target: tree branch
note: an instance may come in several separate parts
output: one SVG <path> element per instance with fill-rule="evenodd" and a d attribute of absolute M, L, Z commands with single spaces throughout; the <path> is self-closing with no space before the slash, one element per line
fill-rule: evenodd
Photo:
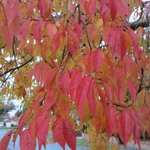
<path fill-rule="evenodd" d="M 0 77 L 1 77 L 6 74 L 10 72 L 18 69 L 24 66 L 29 63 L 29 62 L 33 60 L 33 57 L 27 61 L 23 64 L 14 68 L 12 68 L 8 70 L 1 74 L 0 73 Z"/>
<path fill-rule="evenodd" d="M 148 19 L 143 19 L 145 20 L 141 20 L 134 22 L 130 23 L 129 21 L 126 25 L 129 26 L 134 30 L 135 30 L 139 27 L 149 27 L 150 26 L 149 21 Z"/>

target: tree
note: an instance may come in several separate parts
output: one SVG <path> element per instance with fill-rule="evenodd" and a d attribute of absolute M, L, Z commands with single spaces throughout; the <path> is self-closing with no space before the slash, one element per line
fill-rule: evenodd
<path fill-rule="evenodd" d="M 7 113 L 15 109 L 16 106 L 15 106 L 13 102 L 7 102 L 9 103 L 4 104 L 6 103 L 1 103 L 0 112 L 0 120 L 3 120 L 5 116 L 5 115 L 9 114 Z"/>
<path fill-rule="evenodd" d="M 87 130 L 95 141 L 91 145 L 91 149 L 106 149 L 108 146 L 108 140 L 113 134 L 116 138 L 118 134 L 126 146 L 131 136 L 140 149 L 140 133 L 147 131 L 150 136 L 149 90 L 150 86 L 149 79 L 150 70 L 149 67 L 150 63 L 149 54 L 150 47 L 149 34 L 150 30 L 149 25 L 149 20 L 150 1 L 120 0 L 66 0 L 62 1 L 54 0 L 0 0 L 0 58 L 0 63 L 1 97 L 6 96 L 11 100 L 16 99 L 21 100 L 23 107 L 27 109 L 22 115 L 18 124 L 18 128 L 6 134 L 0 143 L 0 149 L 6 149 L 11 135 L 15 144 L 16 137 L 20 135 L 20 145 L 21 149 L 35 149 L 36 137 L 38 140 L 39 150 L 46 142 L 46 138 L 49 130 L 52 130 L 54 141 L 59 143 L 64 150 L 66 142 L 72 150 L 76 150 L 76 139 L 75 130 L 82 127 L 83 124 L 87 126 Z M 80 121 L 79 127 L 75 121 L 78 117 Z M 27 129 L 23 131 L 23 125 L 27 125 Z"/>

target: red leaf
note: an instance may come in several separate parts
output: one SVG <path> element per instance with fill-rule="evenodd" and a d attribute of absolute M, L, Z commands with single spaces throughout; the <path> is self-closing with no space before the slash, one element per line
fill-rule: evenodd
<path fill-rule="evenodd" d="M 90 14 L 93 15 L 96 13 L 96 0 L 91 0 L 88 2 L 86 2 L 84 8 L 85 6 L 85 11 Z"/>
<path fill-rule="evenodd" d="M 68 95 L 66 94 L 69 94 L 69 89 L 70 81 L 71 81 L 69 73 L 64 73 L 60 76 L 59 81 L 59 85 L 60 87 L 64 93 L 64 94 Z"/>
<path fill-rule="evenodd" d="M 33 33 L 34 37 L 36 41 L 40 44 L 41 42 L 41 21 L 37 21 L 39 22 L 35 22 L 34 26 L 33 30 L 34 28 Z"/>
<path fill-rule="evenodd" d="M 109 104 L 112 105 L 114 99 L 113 94 L 113 92 L 111 86 L 110 87 L 107 83 L 103 83 L 104 88 L 108 99 L 109 100 Z"/>
<path fill-rule="evenodd" d="M 33 73 L 36 80 L 39 81 L 40 80 L 41 70 L 42 65 L 40 61 L 39 63 L 37 63 L 34 67 Z"/>
<path fill-rule="evenodd" d="M 71 149 L 72 150 L 76 150 L 76 135 L 75 131 L 72 127 L 71 124 L 66 121 L 64 121 L 64 136 L 66 141 L 68 145 Z"/>
<path fill-rule="evenodd" d="M 54 84 L 55 78 L 56 76 L 58 71 L 57 68 L 55 68 L 51 70 L 45 79 L 44 82 L 46 89 L 49 89 L 47 90 L 51 89 L 53 82 Z"/>
<path fill-rule="evenodd" d="M 87 105 L 86 101 L 81 104 L 83 105 L 78 105 L 77 107 L 77 111 L 80 121 L 84 122 L 85 120 L 84 119 L 87 113 L 86 110 L 87 112 Z M 89 107 L 89 106 L 88 105 L 88 107 Z"/>
<path fill-rule="evenodd" d="M 11 34 L 7 25 L 2 25 L 4 26 L 0 25 L 0 31 L 2 35 L 4 40 L 10 49 L 12 49 L 13 39 L 13 34 Z"/>
<path fill-rule="evenodd" d="M 83 77 L 76 90 L 76 94 L 77 104 L 78 107 L 80 105 L 81 106 L 87 98 L 89 85 L 90 83 L 90 78 L 86 76 L 84 77 Z"/>
<path fill-rule="evenodd" d="M 50 90 L 48 91 L 47 92 L 47 93 L 45 97 L 44 104 L 44 110 L 46 111 L 50 109 L 55 103 L 57 99 L 57 93 L 58 95 L 57 91 Z"/>
<path fill-rule="evenodd" d="M 60 45 L 61 33 L 61 31 L 58 31 L 55 35 L 52 40 L 52 49 L 55 54 Z"/>
<path fill-rule="evenodd" d="M 108 12 L 109 7 L 108 6 L 108 0 L 101 0 L 101 6 L 100 4 L 101 10 L 100 8 L 101 11 L 102 16 L 107 10 Z"/>
<path fill-rule="evenodd" d="M 133 131 L 134 143 L 135 145 L 137 143 L 139 147 L 139 149 L 141 149 L 140 142 L 140 138 L 141 128 L 139 120 L 137 116 L 137 114 L 133 109 L 132 112 L 132 116 L 134 123 Z"/>
<path fill-rule="evenodd" d="M 102 50 L 99 49 L 93 52 L 93 65 L 96 72 L 98 72 L 98 71 L 100 68 L 100 66 L 101 68 L 104 62 L 104 55 L 102 51 Z"/>
<path fill-rule="evenodd" d="M 19 8 L 19 4 L 18 0 L 7 0 L 2 4 L 4 4 L 5 12 L 8 25 L 8 27 L 11 23 L 15 18 L 15 17 L 20 16 L 20 13 L 18 9 Z"/>
<path fill-rule="evenodd" d="M 125 65 L 125 71 L 128 72 L 132 67 L 134 63 L 131 57 L 127 55 L 126 54 L 123 60 Z"/>
<path fill-rule="evenodd" d="M 77 87 L 80 82 L 82 78 L 82 76 L 81 72 L 75 72 L 73 75 L 73 76 L 70 83 L 70 95 L 72 100 L 75 100 L 76 98 L 76 91 Z"/>
<path fill-rule="evenodd" d="M 121 83 L 119 81 L 117 82 L 118 88 L 118 100 L 121 104 L 123 102 L 125 93 L 123 90 Z"/>
<path fill-rule="evenodd" d="M 35 145 L 36 143 L 36 138 L 37 132 L 36 123 L 36 119 L 35 118 L 33 119 L 32 120 L 30 124 L 28 129 L 30 134 L 31 134 L 31 136 L 34 142 Z"/>
<path fill-rule="evenodd" d="M 62 148 L 65 149 L 65 145 L 64 130 L 64 125 L 63 120 L 59 117 L 57 117 L 56 120 L 53 125 L 53 130 L 52 130 L 53 132 L 53 136 L 55 141 L 59 143 Z"/>
<path fill-rule="evenodd" d="M 133 30 L 129 27 L 128 28 L 128 32 L 130 36 L 134 47 L 135 54 L 139 59 L 142 53 L 141 49 L 139 47 L 139 41 L 137 36 Z"/>
<path fill-rule="evenodd" d="M 57 29 L 55 25 L 53 24 L 48 24 L 46 28 L 46 32 L 48 36 L 52 39 L 57 32 Z"/>
<path fill-rule="evenodd" d="M 7 148 L 11 138 L 11 136 L 13 132 L 12 130 L 11 130 L 7 132 L 1 140 L 0 143 L 0 149 L 3 150 L 7 150 Z"/>
<path fill-rule="evenodd" d="M 84 58 L 84 62 L 83 63 L 85 64 L 86 72 L 90 74 L 91 73 L 92 73 L 94 69 L 93 66 L 93 58 L 94 60 L 93 54 L 95 53 L 91 52 L 88 54 L 87 53 L 85 57 Z"/>
<path fill-rule="evenodd" d="M 20 139 L 20 149 L 23 150 L 35 150 L 35 145 L 33 139 L 30 134 L 28 129 L 24 130 L 21 134 Z"/>
<path fill-rule="evenodd" d="M 44 19 L 50 16 L 51 10 L 50 3 L 48 1 L 44 0 L 38 0 L 38 8 L 40 11 L 41 17 L 45 18 Z"/>
<path fill-rule="evenodd" d="M 79 39 L 77 35 L 77 33 L 70 32 L 72 33 L 69 34 L 69 38 L 70 38 L 68 42 L 68 49 L 72 56 L 74 56 L 78 50 L 79 48 L 79 43 L 80 45 L 79 40 Z"/>
<path fill-rule="evenodd" d="M 37 115 L 39 114 L 40 110 L 40 103 L 41 101 L 44 97 L 45 93 L 42 91 L 41 91 L 37 92 L 38 93 L 34 96 L 34 100 L 32 105 L 34 110 L 34 114 Z"/>
<path fill-rule="evenodd" d="M 127 80 L 129 91 L 133 100 L 134 102 L 136 98 L 136 89 L 134 85 L 132 80 L 129 78 Z"/>
<path fill-rule="evenodd" d="M 30 116 L 28 116 L 30 112 L 30 109 L 27 109 L 22 115 L 19 120 L 18 124 L 19 128 L 23 128 L 23 127 L 25 124 L 27 120 L 27 118 Z"/>
<path fill-rule="evenodd" d="M 122 15 L 122 17 L 126 18 L 126 17 L 130 15 L 130 13 L 129 9 L 127 5 L 124 1 L 120 0 L 119 1 L 117 0 L 112 1 L 115 3 L 117 11 Z"/>
<path fill-rule="evenodd" d="M 28 31 L 28 27 L 30 23 L 31 19 L 30 17 L 29 19 L 25 20 L 25 21 L 22 25 L 20 30 L 20 34 L 23 39 L 26 39 L 27 37 Z"/>
<path fill-rule="evenodd" d="M 39 116 L 38 116 L 36 121 L 37 123 L 37 136 L 38 140 L 39 150 L 40 150 L 42 145 L 44 145 L 45 147 L 47 135 L 48 134 L 49 126 L 50 117 L 46 115 L 46 114 L 45 110 L 44 112 L 41 112 Z"/>
<path fill-rule="evenodd" d="M 74 12 L 75 6 L 72 1 L 73 0 L 68 0 L 68 9 L 72 14 Z"/>
<path fill-rule="evenodd" d="M 96 129 L 98 133 L 100 131 L 101 125 L 100 119 L 94 118 L 92 118 L 92 123 Z"/>
<path fill-rule="evenodd" d="M 106 113 L 106 129 L 108 134 L 108 138 L 110 138 L 110 137 L 114 132 L 116 128 L 117 120 L 117 116 L 116 109 L 113 107 L 108 107 L 110 108 L 106 109 L 107 110 Z"/>
<path fill-rule="evenodd" d="M 21 17 L 20 16 L 16 16 L 13 21 L 9 26 L 9 28 L 10 34 L 14 35 L 19 41 L 20 39 L 20 30 L 21 24 L 20 26 L 21 22 Z"/>
<path fill-rule="evenodd" d="M 117 31 L 121 33 L 115 33 L 117 34 L 116 38 L 114 42 L 115 42 L 114 47 L 112 47 L 112 51 L 115 56 L 119 59 L 122 60 L 126 52 L 127 47 L 126 43 L 126 39 L 123 32 L 120 32 L 119 30 Z"/>
<path fill-rule="evenodd" d="M 91 80 L 90 83 L 88 90 L 88 100 L 91 111 L 94 116 L 95 116 L 96 108 L 95 110 L 96 106 L 95 93 L 95 81 L 93 80 Z"/>
<path fill-rule="evenodd" d="M 50 70 L 49 64 L 46 64 L 42 67 L 41 72 L 41 80 L 40 78 L 41 83 L 43 83 L 48 75 L 48 74 Z"/>
<path fill-rule="evenodd" d="M 128 141 L 133 131 L 133 118 L 131 117 L 131 113 L 129 111 L 125 110 L 123 110 L 119 119 L 119 124 L 120 136 L 122 140 L 124 142 L 125 148 L 126 146 Z"/>
<path fill-rule="evenodd" d="M 31 1 L 28 1 L 26 6 L 27 8 L 27 13 L 32 15 L 32 14 L 34 7 L 34 0 L 29 0 Z"/>
<path fill-rule="evenodd" d="M 117 11 L 115 1 L 110 0 L 109 3 L 109 7 L 111 11 L 110 14 L 113 21 L 115 17 L 117 13 Z"/>
<path fill-rule="evenodd" d="M 128 32 L 132 40 L 134 47 L 137 48 L 138 46 L 138 38 L 134 32 L 129 26 L 128 28 Z"/>
<path fill-rule="evenodd" d="M 126 49 L 127 45 L 125 33 L 120 30 L 119 28 L 114 25 L 111 25 L 111 26 L 107 28 L 104 32 L 104 36 L 106 40 L 111 48 L 112 52 L 118 59 L 122 60 L 126 52 Z"/>
<path fill-rule="evenodd" d="M 115 71 L 115 75 L 114 75 L 116 79 L 119 79 L 124 76 L 126 72 L 125 71 L 123 68 L 117 68 Z"/>
<path fill-rule="evenodd" d="M 108 6 L 110 6 L 108 4 L 108 0 L 101 0 L 100 11 L 103 21 L 104 26 L 110 18 L 111 20 L 110 15 L 110 10 Z"/>
<path fill-rule="evenodd" d="M 78 23 L 74 21 L 73 24 L 74 27 L 77 34 L 78 38 L 81 38 L 82 34 L 82 28 Z"/>

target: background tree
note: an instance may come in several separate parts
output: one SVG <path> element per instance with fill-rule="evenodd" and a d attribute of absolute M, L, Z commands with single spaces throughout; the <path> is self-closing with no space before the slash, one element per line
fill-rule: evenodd
<path fill-rule="evenodd" d="M 39 149 L 45 144 L 46 138 L 49 130 L 52 130 L 54 141 L 58 142 L 64 150 L 66 142 L 72 150 L 76 149 L 76 141 L 75 128 L 82 128 L 82 124 L 87 125 L 87 130 L 95 141 L 91 145 L 91 149 L 106 149 L 108 146 L 108 140 L 112 134 L 117 137 L 118 133 L 126 147 L 129 137 L 133 137 L 134 142 L 140 147 L 140 133 L 147 131 L 150 135 L 150 120 L 149 109 L 150 105 L 149 96 L 149 74 L 150 70 L 149 49 L 149 34 L 149 11 L 150 1 L 120 0 L 66 0 L 62 1 L 54 0 L 2 0 L 0 3 L 0 44 L 1 48 L 0 53 L 0 86 L 1 88 L 0 97 L 7 96 L 9 100 L 17 99 L 21 101 L 26 110 L 21 117 L 17 129 L 6 134 L 0 143 L 0 149 L 6 149 L 11 136 L 6 136 L 9 134 L 13 136 L 14 143 L 18 135 L 20 136 L 20 145 L 21 149 L 35 149 L 36 137 L 38 140 Z M 75 121 L 77 117 L 81 120 L 79 127 Z M 23 131 L 23 126 L 27 124 L 27 129 Z"/>
<path fill-rule="evenodd" d="M 15 109 L 16 106 L 15 106 L 13 102 L 7 102 L 6 104 L 4 103 L 1 104 L 0 111 L 0 117 L 1 121 L 4 121 L 5 116 L 9 113 L 7 112 L 9 112 Z"/>

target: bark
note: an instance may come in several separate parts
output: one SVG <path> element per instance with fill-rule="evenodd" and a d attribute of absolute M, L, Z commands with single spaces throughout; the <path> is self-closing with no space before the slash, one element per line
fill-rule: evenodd
<path fill-rule="evenodd" d="M 134 30 L 135 30 L 139 27 L 144 27 L 142 28 L 149 27 L 150 25 L 149 19 L 145 19 L 143 20 L 139 20 L 135 22 L 129 22 L 128 21 L 127 26 L 129 26 Z"/>

